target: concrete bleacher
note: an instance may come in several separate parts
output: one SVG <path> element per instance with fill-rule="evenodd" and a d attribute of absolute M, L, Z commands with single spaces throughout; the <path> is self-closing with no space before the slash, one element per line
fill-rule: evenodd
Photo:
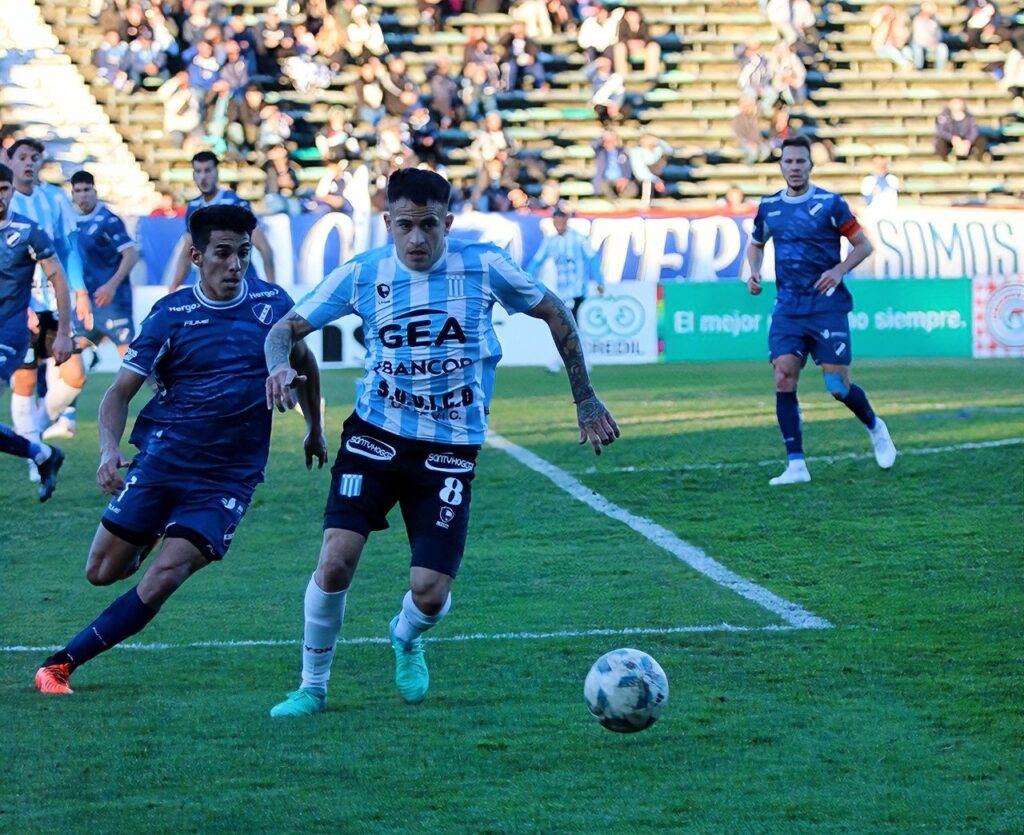
<path fill-rule="evenodd" d="M 906 197 L 925 201 L 1017 199 L 1024 179 L 1024 145 L 1020 140 L 1023 113 L 984 68 L 998 56 L 991 49 L 953 51 L 949 69 L 905 75 L 870 51 L 868 19 L 882 0 L 845 0 L 817 5 L 821 37 L 818 56 L 809 65 L 810 100 L 791 111 L 816 138 L 832 143 L 834 161 L 816 168 L 815 181 L 847 194 L 857 194 L 867 158 L 878 152 L 890 156 Z M 627 90 L 636 105 L 631 116 L 615 127 L 628 147 L 646 127 L 670 143 L 676 151 L 667 179 L 672 180 L 670 193 L 654 201 L 667 209 L 680 201 L 714 201 L 734 182 L 754 196 L 779 187 L 776 164 L 738 165 L 729 125 L 738 95 L 735 44 L 755 38 L 769 46 L 777 37 L 758 4 L 747 0 L 639 0 L 638 5 L 663 51 L 664 71 L 654 79 L 637 70 L 626 77 Z M 547 164 L 548 174 L 562 181 L 563 193 L 590 198 L 594 142 L 602 130 L 588 104 L 589 91 L 575 37 L 557 33 L 542 42 L 551 90 L 500 94 L 499 105 L 515 139 Z M 186 154 L 162 134 L 163 107 L 150 88 L 121 94 L 97 81 L 89 60 L 102 34 L 79 0 L 35 0 L 63 46 L 90 83 L 90 89 L 154 183 L 187 184 L 192 179 Z M 412 0 L 380 0 L 368 4 L 381 19 L 389 49 L 406 57 L 412 77 L 426 84 L 426 70 L 441 53 L 460 61 L 467 26 L 482 26 L 494 41 L 512 24 L 509 15 L 461 15 L 449 19 L 438 33 L 423 27 Z M 935 117 L 949 96 L 963 96 L 992 142 L 992 160 L 984 163 L 937 161 L 932 150 Z M 282 79 L 267 80 L 268 98 L 314 129 L 333 105 L 351 106 L 354 72 L 347 67 L 326 91 L 298 94 Z M 464 153 L 475 127 L 468 123 L 442 134 L 449 176 L 457 182 L 475 176 Z M 259 198 L 264 174 L 247 160 L 228 160 L 222 167 L 223 180 L 235 182 L 246 197 Z M 939 0 L 940 20 L 949 28 L 965 17 L 960 5 L 952 0 Z M 324 172 L 318 160 L 303 160 L 302 180 L 312 183 Z M 272 0 L 246 0 L 241 4 L 251 16 L 260 13 Z M 371 141 L 374 132 L 357 124 L 357 133 Z M 1018 4 L 1002 4 L 1003 15 L 1019 10 Z M 603 201 L 591 201 L 582 207 L 603 208 Z M 918 0 L 896 0 L 896 5 L 913 6 Z"/>

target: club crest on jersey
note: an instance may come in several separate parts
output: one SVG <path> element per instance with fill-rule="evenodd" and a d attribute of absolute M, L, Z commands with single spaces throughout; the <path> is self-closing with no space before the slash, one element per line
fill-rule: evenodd
<path fill-rule="evenodd" d="M 813 217 L 823 208 L 823 204 L 817 203 L 809 210 L 809 214 Z"/>
<path fill-rule="evenodd" d="M 262 324 L 269 324 L 273 317 L 273 309 L 271 305 L 266 303 L 255 304 L 252 309 L 255 316 Z"/>
<path fill-rule="evenodd" d="M 387 284 L 378 284 L 376 287 L 376 291 L 379 297 L 383 300 L 388 299 L 391 293 L 391 286 Z"/>
<path fill-rule="evenodd" d="M 345 448 L 351 453 L 379 461 L 390 461 L 395 457 L 396 451 L 393 447 L 383 442 L 364 436 L 353 436 L 346 441 Z"/>
<path fill-rule="evenodd" d="M 12 246 L 16 244 L 20 238 L 20 232 L 16 230 L 11 230 L 7 235 L 5 239 L 7 244 L 10 246 Z"/>
<path fill-rule="evenodd" d="M 473 462 L 465 459 L 460 458 L 448 453 L 430 453 L 425 461 L 425 465 L 426 469 L 440 472 L 459 473 L 471 472 L 474 467 Z"/>

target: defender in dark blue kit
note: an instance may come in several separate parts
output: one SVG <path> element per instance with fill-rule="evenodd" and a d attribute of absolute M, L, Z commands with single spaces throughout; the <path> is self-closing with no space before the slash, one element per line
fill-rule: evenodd
<path fill-rule="evenodd" d="M 788 188 L 761 199 L 747 256 L 751 271 L 747 283 L 751 295 L 762 293 L 761 272 L 765 243 L 774 241 L 777 294 L 769 334 L 770 359 L 775 369 L 777 418 L 789 458 L 786 471 L 769 481 L 772 486 L 811 481 L 802 446 L 802 429 L 797 390 L 800 373 L 809 355 L 823 370 L 825 386 L 835 399 L 845 404 L 868 429 L 878 466 L 888 470 L 895 463 L 896 451 L 884 421 L 875 414 L 863 389 L 849 381 L 852 352 L 848 319 L 854 301 L 842 278 L 871 254 L 872 247 L 843 197 L 813 185 L 809 179 L 812 166 L 809 140 L 799 135 L 783 142 L 780 166 Z M 841 239 L 845 236 L 853 246 L 846 258 L 841 260 Z"/>
<path fill-rule="evenodd" d="M 78 666 L 140 631 L 189 576 L 226 553 L 258 483 L 262 481 L 269 450 L 272 415 L 265 392 L 266 368 L 262 346 L 272 325 L 289 311 L 293 302 L 279 287 L 245 277 L 256 219 L 249 210 L 235 206 L 217 206 L 197 211 L 190 222 L 191 260 L 200 270 L 200 283 L 157 301 L 125 356 L 123 366 L 101 403 L 99 415 L 101 459 L 96 478 L 101 489 L 112 497 L 95 535 L 85 571 L 91 584 L 108 585 L 133 574 L 161 536 L 165 542 L 136 587 L 117 599 L 59 652 L 46 659 L 36 675 L 35 686 L 45 694 L 70 694 L 69 676 Z M 298 342 L 291 356 L 302 368 L 293 382 L 309 431 L 304 445 L 307 467 L 326 461 L 326 445 L 320 421 L 318 368 L 310 351 Z M 119 471 L 128 464 L 118 447 L 127 421 L 129 403 L 151 374 L 158 382 L 158 392 L 137 417 L 130 441 L 139 451 L 123 479 Z"/>

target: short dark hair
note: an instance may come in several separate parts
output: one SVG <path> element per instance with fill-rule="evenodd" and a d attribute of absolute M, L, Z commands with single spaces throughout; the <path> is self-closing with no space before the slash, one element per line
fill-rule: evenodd
<path fill-rule="evenodd" d="M 192 157 L 191 162 L 194 166 L 197 163 L 212 162 L 215 167 L 219 167 L 219 160 L 216 154 L 211 151 L 205 150 L 207 151 L 201 151 L 197 153 Z"/>
<path fill-rule="evenodd" d="M 448 207 L 451 191 L 450 183 L 439 174 L 428 170 L 416 168 L 405 168 L 397 171 L 389 177 L 387 189 L 387 202 L 391 204 L 405 198 L 417 205 L 425 206 L 431 203 L 438 203 Z"/>
<path fill-rule="evenodd" d="M 81 170 L 74 173 L 71 178 L 70 181 L 73 186 L 79 183 L 85 183 L 89 185 L 95 186 L 95 178 L 89 171 Z"/>
<path fill-rule="evenodd" d="M 198 209 L 188 221 L 188 229 L 192 239 L 192 246 L 203 252 L 208 245 L 213 231 L 226 231 L 251 235 L 257 225 L 257 220 L 254 214 L 244 206 L 228 204 L 221 204 Z"/>
<path fill-rule="evenodd" d="M 20 146 L 27 146 L 39 154 L 45 154 L 45 147 L 41 141 L 29 138 L 23 137 L 16 140 L 7 150 L 8 155 L 11 159 Z"/>
<path fill-rule="evenodd" d="M 811 144 L 810 139 L 802 133 L 794 136 L 788 137 L 784 140 L 781 146 L 781 152 L 784 152 L 787 147 L 798 147 L 806 149 L 810 156 Z"/>
<path fill-rule="evenodd" d="M 4 164 L 0 164 L 0 182 L 13 183 L 13 172 L 11 168 Z"/>

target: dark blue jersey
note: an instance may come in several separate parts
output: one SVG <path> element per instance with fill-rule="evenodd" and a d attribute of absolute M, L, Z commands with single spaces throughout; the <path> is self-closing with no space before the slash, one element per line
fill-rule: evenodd
<path fill-rule="evenodd" d="M 144 407 L 137 419 L 129 441 L 166 469 L 192 473 L 197 477 L 231 474 L 246 485 L 261 482 L 269 450 L 272 412 L 267 409 L 265 398 L 266 369 L 263 344 L 271 325 L 288 312 L 294 302 L 281 288 L 258 280 L 246 280 L 238 297 L 225 303 L 208 300 L 198 286 L 179 290 L 157 300 L 124 358 L 124 367 L 143 376 L 154 375 L 159 387 L 157 395 Z"/>
<path fill-rule="evenodd" d="M 185 218 L 187 230 L 189 221 L 194 213 L 199 209 L 217 205 L 238 205 L 251 211 L 251 204 L 229 189 L 221 188 L 212 199 L 208 200 L 202 195 L 189 201 L 187 205 Z M 257 279 L 258 275 L 251 261 L 246 271 L 246 278 Z M 198 281 L 198 273 L 194 268 L 191 272 L 192 278 L 186 277 L 185 283 L 192 283 L 193 279 Z"/>
<path fill-rule="evenodd" d="M 132 248 L 134 244 L 122 220 L 102 204 L 98 204 L 91 214 L 78 216 L 78 238 L 77 243 L 83 262 L 83 278 L 90 295 L 111 278 L 119 267 L 125 250 Z M 112 304 L 125 309 L 130 309 L 132 297 L 130 282 L 126 279 L 117 287 Z"/>
<path fill-rule="evenodd" d="M 822 312 L 849 312 L 852 308 L 852 296 L 843 283 L 829 297 L 813 288 L 824 272 L 833 268 L 841 262 L 841 238 L 853 236 L 860 228 L 846 201 L 842 196 L 812 185 L 806 193 L 798 197 L 788 197 L 784 190 L 763 198 L 756 214 L 752 238 L 756 244 L 763 245 L 771 238 L 774 243 L 774 252 L 777 294 L 775 309 L 791 315 L 798 315 Z"/>
<path fill-rule="evenodd" d="M 27 310 L 29 306 L 37 262 L 56 255 L 54 244 L 38 224 L 19 214 L 12 214 L 0 227 L 0 324 L 19 317 L 27 324 Z"/>

